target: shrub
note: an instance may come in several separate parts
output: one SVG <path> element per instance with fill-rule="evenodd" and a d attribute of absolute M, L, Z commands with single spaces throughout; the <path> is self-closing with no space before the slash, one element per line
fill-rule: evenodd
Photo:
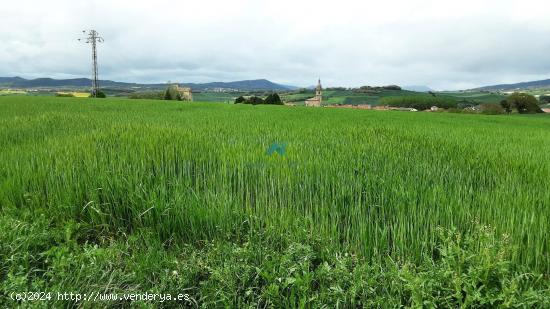
<path fill-rule="evenodd" d="M 418 110 L 425 110 L 431 108 L 432 106 L 436 106 L 440 108 L 457 108 L 457 103 L 455 99 L 447 97 L 419 96 L 397 96 L 395 97 L 385 97 L 380 100 L 380 105 L 386 105 L 394 107 L 399 107 L 414 108 Z"/>
<path fill-rule="evenodd" d="M 55 96 L 58 97 L 75 97 L 73 93 L 56 93 Z"/>
<path fill-rule="evenodd" d="M 537 113 L 541 113 L 543 112 L 538 104 L 538 100 L 533 96 L 528 94 L 523 93 L 519 93 L 515 92 L 507 98 L 507 102 L 510 108 L 515 108 L 518 112 L 524 114 Z"/>
<path fill-rule="evenodd" d="M 492 103 L 486 103 L 480 105 L 480 109 L 483 114 L 488 114 L 493 115 L 502 114 L 506 111 L 505 110 L 500 104 Z"/>

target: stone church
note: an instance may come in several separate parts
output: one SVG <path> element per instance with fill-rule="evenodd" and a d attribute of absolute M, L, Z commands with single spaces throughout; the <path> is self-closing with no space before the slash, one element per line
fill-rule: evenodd
<path fill-rule="evenodd" d="M 315 97 L 308 99 L 305 102 L 305 106 L 307 106 L 320 107 L 322 103 L 322 88 L 320 79 L 319 78 L 318 83 L 315 89 L 316 91 Z"/>
<path fill-rule="evenodd" d="M 187 87 L 179 87 L 179 85 L 176 85 L 176 89 L 180 95 L 183 101 L 193 101 L 192 90 L 191 88 Z"/>

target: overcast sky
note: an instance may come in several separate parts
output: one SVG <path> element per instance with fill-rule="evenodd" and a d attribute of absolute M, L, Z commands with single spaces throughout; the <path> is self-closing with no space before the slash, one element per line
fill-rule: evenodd
<path fill-rule="evenodd" d="M 165 82 L 169 80 L 183 82 L 229 81 L 264 78 L 280 83 L 301 86 L 313 85 L 319 76 L 327 86 L 394 85 L 427 85 L 435 89 L 461 89 L 490 84 L 525 81 L 550 78 L 550 0 L 464 0 L 458 1 L 436 0 L 361 1 L 347 0 L 330 1 L 288 0 L 230 0 L 223 1 L 203 0 L 157 1 L 95 0 L 82 1 L 72 0 L 6 0 L 0 7 L 0 76 L 45 77 L 63 78 L 90 77 L 91 47 L 77 41 L 83 29 L 96 29 L 106 40 L 99 47 L 100 79 L 135 82 Z"/>

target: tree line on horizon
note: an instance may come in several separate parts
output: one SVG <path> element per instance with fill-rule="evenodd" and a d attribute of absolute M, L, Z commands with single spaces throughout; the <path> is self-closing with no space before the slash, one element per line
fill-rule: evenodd
<path fill-rule="evenodd" d="M 269 105 L 284 105 L 280 97 L 276 92 L 270 94 L 264 99 L 258 96 L 252 95 L 254 96 L 240 96 L 236 98 L 235 103 L 236 104 L 247 104 L 258 105 L 262 104 Z"/>

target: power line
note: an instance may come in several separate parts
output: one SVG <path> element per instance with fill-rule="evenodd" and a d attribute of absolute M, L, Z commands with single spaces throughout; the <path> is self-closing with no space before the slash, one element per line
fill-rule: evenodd
<path fill-rule="evenodd" d="M 97 31 L 93 30 L 89 30 L 87 34 L 88 35 L 85 39 L 86 41 L 85 42 L 92 45 L 92 61 L 93 65 L 92 70 L 92 94 L 91 92 L 92 97 L 97 97 L 99 89 L 98 69 L 97 56 L 97 49 L 96 47 L 97 43 L 101 43 L 104 42 L 103 38 L 99 35 Z M 84 30 L 83 33 L 86 34 L 86 30 Z M 84 40 L 84 39 L 77 39 L 80 41 Z"/>

